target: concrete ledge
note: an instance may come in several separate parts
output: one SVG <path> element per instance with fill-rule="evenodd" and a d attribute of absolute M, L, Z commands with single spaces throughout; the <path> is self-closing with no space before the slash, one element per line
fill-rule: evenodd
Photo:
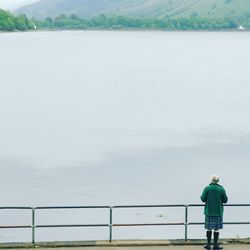
<path fill-rule="evenodd" d="M 162 246 L 171 245 L 171 241 L 169 240 L 115 240 L 111 242 L 107 241 L 98 241 L 96 242 L 96 246 Z"/>
<path fill-rule="evenodd" d="M 106 241 L 66 241 L 44 242 L 39 242 L 35 244 L 27 243 L 19 242 L 21 243 L 0 243 L 0 249 L 34 248 L 43 248 L 72 247 L 95 246 L 98 247 L 110 247 L 115 246 L 119 247 L 140 246 L 164 246 L 199 245 L 205 245 L 205 239 L 194 239 L 186 241 L 182 239 L 176 239 L 174 240 L 113 240 L 112 242 Z M 238 239 L 229 238 L 231 239 L 220 239 L 220 243 L 224 245 L 241 244 L 250 244 L 250 238 Z"/>

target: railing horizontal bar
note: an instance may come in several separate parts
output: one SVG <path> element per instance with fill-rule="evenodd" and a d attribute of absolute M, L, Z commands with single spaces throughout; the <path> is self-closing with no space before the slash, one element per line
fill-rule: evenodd
<path fill-rule="evenodd" d="M 7 209 L 12 210 L 10 209 L 16 210 L 14 209 L 19 210 L 23 209 L 26 210 L 32 210 L 32 207 L 0 207 L 0 209 L 4 209 L 2 210 Z"/>
<path fill-rule="evenodd" d="M 225 204 L 222 206 L 230 206 L 230 207 L 234 206 L 239 207 L 237 206 L 244 207 L 249 207 L 250 205 L 250 204 Z"/>
<path fill-rule="evenodd" d="M 58 225 L 54 224 L 56 225 L 36 225 L 35 228 L 49 228 L 64 227 L 107 227 L 111 225 L 108 224 L 70 224 L 62 225 L 64 224 Z"/>
<path fill-rule="evenodd" d="M 0 226 L 0 229 L 6 229 L 11 228 L 9 229 L 14 228 L 32 228 L 32 226 L 30 225 L 26 225 L 16 226 L 12 225 L 14 226 Z"/>
<path fill-rule="evenodd" d="M 124 227 L 122 226 L 126 227 L 129 226 L 127 227 L 134 226 L 162 226 L 166 225 L 164 226 L 173 225 L 185 225 L 185 223 L 141 223 L 139 224 L 112 224 L 113 227 Z"/>
<path fill-rule="evenodd" d="M 249 224 L 250 226 L 250 222 L 223 222 L 223 224 L 224 224 L 231 225 L 229 224 L 234 225 Z M 192 225 L 203 225 L 206 223 L 202 222 L 190 222 L 187 224 Z"/>
<path fill-rule="evenodd" d="M 175 205 L 124 205 L 114 206 L 111 208 L 149 208 L 160 207 L 158 208 L 163 207 L 185 207 L 186 205 L 181 204 L 177 204 Z"/>
<path fill-rule="evenodd" d="M 168 204 L 164 205 L 127 205 L 107 206 L 63 206 L 42 206 L 36 207 L 16 206 L 12 206 L 0 207 L 0 209 L 28 209 L 26 210 L 35 209 L 73 209 L 92 208 L 135 208 L 139 208 L 162 207 L 204 207 L 204 204 L 173 204 L 167 205 Z M 224 206 L 229 207 L 234 207 L 232 206 L 239 207 L 250 207 L 250 204 L 224 204 Z"/>
<path fill-rule="evenodd" d="M 188 225 L 204 225 L 206 223 L 202 222 L 189 222 Z"/>
<path fill-rule="evenodd" d="M 190 207 L 204 207 L 206 205 L 202 204 L 190 204 L 186 206 Z"/>
<path fill-rule="evenodd" d="M 233 225 L 238 224 L 238 225 L 249 224 L 250 226 L 250 222 L 223 222 L 223 224 L 231 225 L 229 224 Z"/>
<path fill-rule="evenodd" d="M 40 210 L 45 209 L 43 210 L 50 209 L 89 209 L 87 208 L 96 209 L 94 208 L 98 209 L 105 208 L 107 209 L 111 207 L 109 206 L 51 206 L 47 207 L 36 207 L 33 209 Z"/>

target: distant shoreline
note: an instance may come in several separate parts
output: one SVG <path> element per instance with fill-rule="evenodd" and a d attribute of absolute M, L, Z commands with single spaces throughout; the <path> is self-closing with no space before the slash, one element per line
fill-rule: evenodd
<path fill-rule="evenodd" d="M 186 30 L 179 30 L 159 29 L 148 29 L 132 28 L 112 29 L 113 28 L 107 29 L 108 28 L 103 29 L 99 28 L 85 29 L 65 29 L 61 28 L 63 29 L 43 29 L 29 30 L 21 31 L 23 30 L 6 31 L 0 30 L 0 34 L 7 33 L 21 33 L 40 32 L 51 32 L 70 31 L 111 31 L 118 32 L 123 31 L 136 32 L 140 31 L 147 32 L 160 32 L 158 31 L 165 32 L 193 32 L 197 33 L 202 32 L 237 32 L 242 33 L 249 32 L 250 30 L 250 29 L 241 30 L 237 29 L 206 29 L 208 30 L 202 29 L 198 30 L 194 29 Z"/>
<path fill-rule="evenodd" d="M 136 18 L 125 16 L 105 16 L 104 14 L 88 18 L 80 17 L 76 15 L 67 16 L 63 14 L 55 17 L 48 17 L 43 20 L 33 18 L 29 19 L 26 15 L 20 15 L 16 16 L 11 13 L 0 9 L 0 27 L 2 32 L 8 31 L 12 32 L 19 31 L 25 31 L 46 30 L 50 31 L 73 30 L 79 30 L 126 31 L 175 31 L 179 32 L 184 31 L 204 31 L 208 32 L 215 31 L 247 31 L 247 29 L 250 25 L 246 22 L 242 22 L 231 19 L 223 18 L 206 18 L 196 17 L 172 19 L 160 18 Z"/>

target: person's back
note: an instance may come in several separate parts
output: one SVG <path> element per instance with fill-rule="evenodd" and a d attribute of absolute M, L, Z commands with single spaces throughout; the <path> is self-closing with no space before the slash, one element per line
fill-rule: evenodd
<path fill-rule="evenodd" d="M 210 185 L 205 188 L 201 196 L 201 200 L 206 203 L 205 206 L 205 212 L 204 210 L 205 215 L 210 216 L 222 216 L 223 214 L 223 203 L 226 203 L 228 199 L 226 195 L 226 193 L 223 187 L 217 183 L 211 183 Z"/>
<path fill-rule="evenodd" d="M 205 246 L 206 249 L 211 249 L 211 240 L 212 230 L 214 230 L 214 244 L 213 249 L 223 249 L 218 244 L 219 233 L 219 229 L 223 229 L 223 203 L 226 203 L 228 200 L 225 190 L 222 186 L 218 184 L 219 180 L 219 176 L 212 176 L 212 182 L 206 187 L 204 189 L 201 196 L 201 200 L 206 203 L 205 204 L 204 215 L 205 213 L 205 227 L 207 230 L 207 243 Z"/>

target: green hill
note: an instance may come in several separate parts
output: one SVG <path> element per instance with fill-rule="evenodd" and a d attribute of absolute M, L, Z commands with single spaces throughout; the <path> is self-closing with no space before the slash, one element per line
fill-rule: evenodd
<path fill-rule="evenodd" d="M 81 17 L 91 17 L 103 14 L 111 16 L 124 16 L 138 18 L 178 18 L 182 17 L 187 18 L 192 17 L 209 18 L 213 19 L 214 18 L 231 18 L 239 20 L 243 20 L 250 17 L 250 0 L 40 0 L 39 2 L 25 6 L 16 10 L 16 13 L 21 13 L 25 14 L 29 17 L 33 17 L 42 19 L 48 17 L 54 17 L 63 14 L 68 15 L 75 14 Z"/>

